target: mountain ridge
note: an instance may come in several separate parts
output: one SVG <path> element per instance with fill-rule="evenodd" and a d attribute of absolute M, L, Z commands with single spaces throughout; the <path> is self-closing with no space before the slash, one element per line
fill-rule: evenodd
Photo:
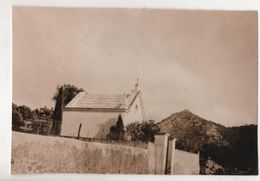
<path fill-rule="evenodd" d="M 186 110 L 174 113 L 157 123 L 157 124 L 161 132 L 169 133 L 169 139 L 177 138 L 176 148 L 187 151 L 196 153 L 200 152 L 200 156 L 201 174 L 213 173 L 214 174 L 239 174 L 243 173 L 254 174 L 258 173 L 257 139 L 257 125 L 250 125 L 227 127 L 223 125 L 203 118 L 193 113 L 189 110 L 185 109 Z M 219 167 L 221 171 L 209 171 L 207 167 L 208 162 L 212 163 L 213 161 Z"/>

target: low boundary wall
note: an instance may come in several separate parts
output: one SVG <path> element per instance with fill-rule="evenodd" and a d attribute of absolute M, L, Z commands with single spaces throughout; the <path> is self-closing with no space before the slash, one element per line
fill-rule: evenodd
<path fill-rule="evenodd" d="M 148 173 L 147 164 L 147 149 L 144 149 L 135 147 L 112 144 L 79 141 L 74 139 L 35 135 L 16 132 L 13 132 L 12 137 L 12 174 L 35 173 L 117 173 L 140 174 L 144 174 Z"/>
<path fill-rule="evenodd" d="M 175 152 L 174 166 L 173 173 L 175 175 L 198 175 L 200 171 L 199 158 L 199 153 L 197 154 L 192 153 L 176 149 Z"/>
<path fill-rule="evenodd" d="M 74 139 L 61 137 L 56 137 L 36 135 L 17 132 L 12 132 L 12 174 L 45 173 L 93 173 L 134 174 L 174 174 L 178 175 L 193 174 L 199 174 L 199 154 L 191 153 L 175 149 L 175 140 L 168 140 L 168 134 L 163 134 L 155 135 L 155 139 L 154 143 L 148 143 L 148 148 L 141 148 L 132 146 L 128 146 L 116 144 L 82 141 Z"/>

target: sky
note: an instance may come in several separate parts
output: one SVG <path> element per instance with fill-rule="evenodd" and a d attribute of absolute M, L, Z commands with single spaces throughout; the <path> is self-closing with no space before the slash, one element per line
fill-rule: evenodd
<path fill-rule="evenodd" d="M 19 105 L 26 105 L 32 108 L 47 106 L 53 108 L 55 103 L 52 99 L 57 86 L 65 83 L 72 84 L 85 90 L 89 93 L 115 94 L 131 92 L 138 77 L 147 119 L 161 120 L 176 112 L 186 109 L 206 119 L 228 126 L 232 126 L 257 123 L 257 13 L 253 11 L 207 11 L 175 10 L 141 9 L 105 9 L 26 7 L 13 7 L 13 102 Z"/>

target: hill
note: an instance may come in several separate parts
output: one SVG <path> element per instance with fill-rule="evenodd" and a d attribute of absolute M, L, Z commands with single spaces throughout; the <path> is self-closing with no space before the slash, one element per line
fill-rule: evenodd
<path fill-rule="evenodd" d="M 226 127 L 224 126 L 205 119 L 187 110 L 186 110 L 172 114 L 157 124 L 161 130 L 161 132 L 165 132 L 170 134 L 170 138 L 177 138 L 176 148 L 196 153 L 200 151 L 200 156 L 201 174 L 258 174 L 257 139 L 257 125 L 248 125 L 237 127 Z"/>

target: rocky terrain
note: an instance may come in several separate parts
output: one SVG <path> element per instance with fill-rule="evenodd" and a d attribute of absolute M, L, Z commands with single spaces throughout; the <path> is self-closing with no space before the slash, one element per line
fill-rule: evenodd
<path fill-rule="evenodd" d="M 258 173 L 257 137 L 257 125 L 248 125 L 237 127 L 226 127 L 224 126 L 205 119 L 187 110 L 186 110 L 172 114 L 157 124 L 160 128 L 162 132 L 170 133 L 170 139 L 175 138 L 177 139 L 176 147 L 179 149 L 197 153 L 200 152 L 200 158 L 201 174 L 226 174 L 230 175 L 237 174 L 241 175 L 254 174 Z"/>

